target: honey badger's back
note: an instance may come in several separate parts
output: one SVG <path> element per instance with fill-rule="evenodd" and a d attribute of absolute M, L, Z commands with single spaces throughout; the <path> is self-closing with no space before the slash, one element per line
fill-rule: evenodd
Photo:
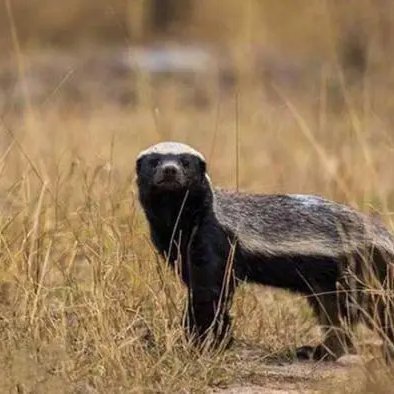
<path fill-rule="evenodd" d="M 231 192 L 215 189 L 214 211 L 218 220 L 223 226 L 236 235 L 239 243 L 246 248 L 266 256 L 303 255 L 320 255 L 329 256 L 334 258 L 354 253 L 364 246 L 369 246 L 378 248 L 390 255 L 394 256 L 394 238 L 379 221 L 362 214 L 347 206 L 333 202 L 317 196 L 301 195 L 255 195 Z"/>

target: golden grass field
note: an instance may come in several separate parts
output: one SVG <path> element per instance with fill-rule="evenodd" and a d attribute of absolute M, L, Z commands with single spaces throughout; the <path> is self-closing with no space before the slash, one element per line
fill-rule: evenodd
<path fill-rule="evenodd" d="M 180 323 L 186 291 L 180 282 L 155 254 L 136 196 L 134 162 L 139 150 L 159 141 L 174 140 L 189 143 L 204 153 L 208 160 L 208 170 L 215 185 L 260 193 L 314 193 L 343 202 L 380 217 L 394 230 L 394 126 L 392 88 L 394 75 L 386 58 L 379 57 L 357 83 L 349 83 L 334 56 L 322 55 L 323 65 L 309 71 L 312 53 L 326 53 L 326 47 L 309 43 L 296 60 L 305 70 L 300 84 L 288 84 L 280 78 L 261 76 L 257 66 L 250 62 L 254 49 L 246 27 L 230 46 L 237 81 L 228 89 L 221 89 L 216 72 L 197 75 L 192 83 L 172 78 L 156 79 L 142 70 L 129 79 L 137 98 L 133 103 L 120 103 L 95 94 L 62 100 L 63 91 L 76 84 L 83 93 L 93 88 L 85 82 L 89 70 L 58 71 L 42 100 L 36 100 L 27 82 L 30 70 L 37 67 L 45 77 L 47 71 L 37 59 L 37 53 L 45 53 L 45 62 L 55 64 L 64 50 L 78 58 L 78 51 L 43 48 L 42 44 L 31 45 L 17 34 L 23 14 L 15 13 L 23 2 L 8 3 L 7 29 L 8 39 L 0 67 L 0 87 L 13 77 L 21 90 L 18 101 L 3 89 L 0 125 L 0 366 L 0 393 L 216 392 L 255 392 L 290 393 L 303 392 L 392 393 L 392 370 L 378 361 L 355 366 L 334 363 L 302 365 L 291 361 L 295 346 L 316 342 L 319 336 L 312 314 L 303 298 L 281 291 L 244 285 L 238 290 L 232 311 L 235 328 L 235 346 L 227 352 L 199 354 L 184 340 Z M 270 34 L 277 35 L 281 46 L 292 36 L 290 23 L 282 35 L 273 29 Z M 111 84 L 111 78 L 97 73 L 95 89 Z M 313 35 L 309 23 L 297 37 L 299 44 Z M 359 348 L 365 355 L 370 351 L 365 347 L 361 329 Z M 305 21 L 311 21 L 305 8 L 301 14 Z M 44 32 L 46 20 L 43 16 L 39 24 Z M 203 95 L 203 106 L 194 99 Z M 89 51 L 101 51 L 94 44 Z M 383 49 L 373 47 L 378 56 Z M 291 55 L 280 59 L 287 63 Z"/>

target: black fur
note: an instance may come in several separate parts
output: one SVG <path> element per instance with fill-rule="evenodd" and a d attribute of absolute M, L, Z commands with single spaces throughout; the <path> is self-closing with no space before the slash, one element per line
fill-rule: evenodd
<path fill-rule="evenodd" d="M 381 283 L 387 282 L 387 267 L 394 259 L 394 239 L 381 224 L 345 206 L 318 197 L 279 195 L 252 195 L 214 190 L 206 174 L 205 162 L 201 155 L 182 144 L 167 143 L 171 149 L 164 143 L 149 149 L 140 155 L 137 162 L 137 180 L 140 201 L 149 223 L 152 241 L 159 252 L 172 265 L 178 263 L 183 280 L 189 290 L 189 301 L 187 309 L 186 330 L 199 341 L 203 341 L 211 332 L 217 345 L 228 337 L 230 326 L 229 310 L 233 293 L 239 281 L 248 281 L 281 288 L 307 295 L 310 303 L 326 331 L 326 338 L 323 344 L 314 349 L 301 348 L 300 357 L 311 350 L 316 358 L 339 357 L 351 343 L 350 337 L 343 329 L 344 321 L 351 326 L 361 320 L 360 306 L 373 310 L 373 300 L 363 292 L 367 287 L 366 281 L 372 274 Z M 392 312 L 392 308 L 381 302 L 378 319 L 387 343 L 394 339 L 393 326 L 382 323 L 384 315 Z M 163 181 L 165 170 L 170 164 L 174 172 L 167 180 Z"/>

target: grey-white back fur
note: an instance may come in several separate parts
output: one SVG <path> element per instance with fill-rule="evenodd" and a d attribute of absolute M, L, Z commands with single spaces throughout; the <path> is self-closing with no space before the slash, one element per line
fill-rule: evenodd
<path fill-rule="evenodd" d="M 265 254 L 279 255 L 288 254 L 320 254 L 334 257 L 355 252 L 365 243 L 374 245 L 383 250 L 394 255 L 394 245 L 393 238 L 379 220 L 360 213 L 349 207 L 317 196 L 303 195 L 254 195 L 242 194 L 215 189 L 214 194 L 215 213 L 219 221 L 226 227 L 234 231 L 237 235 L 238 241 L 247 248 Z"/>

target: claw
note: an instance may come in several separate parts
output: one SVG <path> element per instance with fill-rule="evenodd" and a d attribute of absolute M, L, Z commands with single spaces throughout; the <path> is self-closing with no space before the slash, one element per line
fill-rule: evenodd
<path fill-rule="evenodd" d="M 305 361 L 308 360 L 312 360 L 314 359 L 314 355 L 316 348 L 312 346 L 302 346 L 298 348 L 297 348 L 295 354 L 296 352 L 296 358 L 299 360 Z"/>
<path fill-rule="evenodd" d="M 311 346 L 303 346 L 296 349 L 296 356 L 298 360 L 307 361 L 305 360 L 328 361 L 332 361 L 336 359 L 336 357 L 331 353 L 322 345 L 319 345 L 315 347 Z"/>

